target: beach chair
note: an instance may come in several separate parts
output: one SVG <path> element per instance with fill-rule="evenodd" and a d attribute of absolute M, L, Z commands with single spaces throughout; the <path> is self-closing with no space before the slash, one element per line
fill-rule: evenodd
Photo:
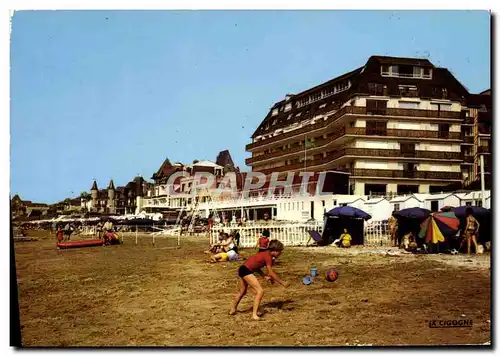
<path fill-rule="evenodd" d="M 323 239 L 321 234 L 317 231 L 311 231 L 313 230 L 309 231 L 308 232 L 310 236 L 306 244 L 306 246 L 309 246 L 309 242 L 311 241 L 311 238 L 317 246 Z"/>

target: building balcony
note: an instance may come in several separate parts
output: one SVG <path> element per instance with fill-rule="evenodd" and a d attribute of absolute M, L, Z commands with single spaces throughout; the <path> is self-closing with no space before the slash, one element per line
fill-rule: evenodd
<path fill-rule="evenodd" d="M 478 146 L 477 149 L 477 154 L 491 154 L 491 152 L 490 147 L 482 146 Z"/>
<path fill-rule="evenodd" d="M 424 138 L 435 139 L 460 140 L 461 134 L 458 132 L 450 132 L 428 131 L 416 130 L 394 129 L 390 129 L 374 131 L 365 128 L 347 127 L 349 128 L 342 127 L 335 131 L 333 135 L 325 139 L 317 140 L 314 142 L 314 146 L 306 149 L 302 146 L 289 148 L 284 150 L 280 149 L 274 152 L 253 157 L 246 159 L 245 164 L 250 165 L 260 162 L 271 160 L 293 154 L 314 152 L 314 150 L 320 149 L 335 140 L 345 135 L 354 136 L 372 136 L 390 138 L 395 138 L 426 139 Z M 437 157 L 419 157 L 422 158 L 439 158 Z M 426 152 L 424 151 L 415 151 L 418 152 Z M 401 156 L 399 152 L 397 156 Z"/>
<path fill-rule="evenodd" d="M 463 163 L 468 164 L 473 164 L 474 162 L 474 156 L 470 155 L 464 155 L 463 158 Z"/>
<path fill-rule="evenodd" d="M 258 141 L 246 145 L 246 150 L 250 151 L 254 149 L 269 145 L 278 145 L 278 142 L 297 136 L 304 136 L 328 127 L 345 115 L 376 115 L 380 116 L 409 117 L 434 118 L 438 118 L 450 120 L 460 120 L 461 112 L 447 111 L 427 110 L 394 108 L 368 109 L 364 107 L 349 106 L 343 108 L 328 116 L 326 120 L 320 118 L 318 123 L 307 125 L 301 128 L 285 133 L 280 134 L 268 139 Z"/>
<path fill-rule="evenodd" d="M 462 172 L 446 172 L 424 171 L 391 170 L 367 169 L 353 169 L 351 173 L 351 177 L 364 177 L 387 178 L 393 178 L 416 179 L 439 180 L 455 180 L 462 181 Z"/>
<path fill-rule="evenodd" d="M 290 164 L 272 168 L 260 170 L 258 171 L 267 175 L 275 172 L 300 171 L 307 171 L 308 169 L 313 167 L 317 169 L 322 166 L 326 165 L 336 159 L 337 154 L 333 155 L 330 155 L 326 157 L 323 157 L 294 164 Z"/>
<path fill-rule="evenodd" d="M 293 154 L 298 153 L 310 152 L 312 150 L 320 148 L 331 142 L 344 134 L 345 130 L 343 131 L 339 131 L 339 136 L 337 133 L 330 137 L 314 141 L 313 146 L 305 148 L 304 144 L 294 147 L 289 148 L 284 150 L 278 147 L 275 152 L 267 153 L 262 155 L 248 158 L 244 161 L 247 165 L 275 158 L 279 158 L 284 156 Z"/>
<path fill-rule="evenodd" d="M 346 129 L 346 134 L 351 135 L 374 136 L 392 137 L 399 138 L 426 138 L 437 139 L 460 140 L 461 138 L 461 132 L 449 132 L 431 131 L 417 130 L 395 129 L 373 130 L 368 129 L 370 128 L 356 127 L 350 127 Z"/>
<path fill-rule="evenodd" d="M 472 117 L 466 117 L 463 122 L 463 124 L 472 125 L 474 124 L 474 118 Z"/>
<path fill-rule="evenodd" d="M 490 136 L 491 134 L 491 127 L 484 126 L 482 125 L 478 125 L 478 134 L 481 135 Z"/>
<path fill-rule="evenodd" d="M 462 153 L 458 152 L 432 151 L 421 151 L 407 152 L 403 153 L 399 150 L 381 149 L 351 148 L 341 148 L 332 153 L 328 154 L 327 156 L 294 164 L 285 165 L 268 169 L 260 170 L 261 173 L 268 174 L 275 172 L 298 171 L 302 170 L 306 171 L 308 168 L 312 170 L 318 169 L 322 166 L 333 163 L 336 160 L 343 157 L 362 157 L 385 158 L 391 158 L 396 160 L 407 159 L 445 160 L 448 161 L 453 160 L 462 161 Z"/>
<path fill-rule="evenodd" d="M 356 156 L 377 157 L 392 158 L 396 159 L 409 158 L 425 159 L 448 160 L 462 160 L 462 154 L 459 152 L 431 151 L 422 151 L 418 150 L 411 152 L 401 152 L 400 150 L 384 149 L 358 148 L 346 148 L 342 150 L 344 155 L 349 156 Z"/>
<path fill-rule="evenodd" d="M 470 145 L 474 144 L 474 136 L 464 136 L 462 135 L 463 144 L 470 144 Z"/>

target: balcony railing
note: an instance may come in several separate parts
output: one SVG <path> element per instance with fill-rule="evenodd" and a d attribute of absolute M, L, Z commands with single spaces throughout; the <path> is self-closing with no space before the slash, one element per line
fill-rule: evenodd
<path fill-rule="evenodd" d="M 296 171 L 327 164 L 332 162 L 337 159 L 346 156 L 384 157 L 398 159 L 405 158 L 424 159 L 447 160 L 462 160 L 462 154 L 458 152 L 430 151 L 416 151 L 413 153 L 403 153 L 399 150 L 381 149 L 349 148 L 341 148 L 329 154 L 325 157 L 318 158 L 313 160 L 308 160 L 305 165 L 304 162 L 272 168 L 266 169 L 259 171 L 265 174 L 269 174 L 275 172 Z"/>
<path fill-rule="evenodd" d="M 294 154 L 294 153 L 307 151 L 308 152 L 315 149 L 320 148 L 335 139 L 332 135 L 332 137 L 325 138 L 313 141 L 313 146 L 309 147 L 306 149 L 304 145 L 289 148 L 284 150 L 280 148 L 273 152 L 258 156 L 249 158 L 245 160 L 246 165 L 278 157 L 281 157 L 285 155 Z"/>
<path fill-rule="evenodd" d="M 473 144 L 474 142 L 474 137 L 472 136 L 462 136 L 462 138 L 463 142 L 469 144 Z"/>
<path fill-rule="evenodd" d="M 447 132 L 431 131 L 417 130 L 395 129 L 390 129 L 374 131 L 374 134 L 371 134 L 369 129 L 364 128 L 360 127 L 350 127 L 346 129 L 346 134 L 355 135 L 366 135 L 394 137 L 417 138 L 429 138 L 444 139 L 448 139 L 461 140 L 461 132 Z"/>
<path fill-rule="evenodd" d="M 460 152 L 430 151 L 425 151 L 417 150 L 413 152 L 401 152 L 400 150 L 382 149 L 358 148 L 346 148 L 343 150 L 345 155 L 359 156 L 380 157 L 403 158 L 423 158 L 428 159 L 451 160 L 461 160 L 462 156 Z"/>
<path fill-rule="evenodd" d="M 478 154 L 491 154 L 491 152 L 490 147 L 482 146 L 478 146 L 477 151 Z"/>
<path fill-rule="evenodd" d="M 466 117 L 464 121 L 465 124 L 474 124 L 474 118 L 472 117 Z"/>
<path fill-rule="evenodd" d="M 474 162 L 474 156 L 470 155 L 464 155 L 463 158 L 464 163 L 469 163 L 473 164 Z"/>
<path fill-rule="evenodd" d="M 407 97 L 418 98 L 420 95 L 419 91 L 417 90 L 404 89 L 400 89 L 400 95 L 403 97 Z"/>
<path fill-rule="evenodd" d="M 461 134 L 457 132 L 447 132 L 445 133 L 437 131 L 410 130 L 400 129 L 388 129 L 371 134 L 367 134 L 367 128 L 341 127 L 335 130 L 333 135 L 325 139 L 318 140 L 314 142 L 314 147 L 308 148 L 307 153 L 321 147 L 344 135 L 367 135 L 389 137 L 414 138 L 454 139 L 455 140 L 460 140 Z M 274 158 L 305 151 L 304 145 L 284 150 L 279 149 L 275 152 L 245 159 L 246 164 L 252 164 Z M 440 159 L 441 155 L 445 156 L 448 154 L 452 157 L 457 157 L 459 158 L 442 158 L 445 159 L 460 159 L 459 157 L 460 153 L 446 152 L 416 151 L 415 155 L 428 155 L 426 156 L 412 156 L 410 157 L 423 158 L 436 158 Z M 396 150 L 393 152 L 389 152 L 392 150 L 379 150 L 382 151 L 388 151 L 380 154 L 391 154 L 391 157 L 396 157 L 401 156 L 400 151 Z M 373 152 L 378 150 L 368 150 Z"/>
<path fill-rule="evenodd" d="M 259 171 L 264 174 L 269 174 L 275 172 L 295 171 L 306 170 L 311 167 L 315 167 L 319 166 L 324 165 L 336 159 L 335 155 L 330 155 L 326 157 L 316 158 L 318 159 L 308 160 L 305 164 L 304 162 L 288 165 L 266 169 L 260 170 Z"/>
<path fill-rule="evenodd" d="M 343 108 L 328 116 L 327 120 L 321 119 L 318 123 L 311 125 L 307 125 L 301 128 L 285 133 L 283 133 L 271 138 L 259 141 L 246 145 L 246 150 L 250 150 L 270 144 L 274 144 L 278 141 L 286 139 L 291 137 L 308 134 L 310 132 L 322 129 L 330 125 L 343 116 L 347 114 L 356 115 L 370 115 L 366 112 L 372 112 L 371 115 L 388 116 L 416 117 L 431 118 L 441 118 L 446 119 L 459 120 L 461 113 L 452 111 L 423 110 L 417 109 L 387 108 L 368 109 L 365 107 L 348 106 Z"/>
<path fill-rule="evenodd" d="M 370 177 L 393 178 L 404 178 L 423 179 L 446 180 L 461 180 L 463 175 L 459 172 L 445 172 L 423 171 L 392 170 L 366 169 L 353 169 L 350 175 L 357 177 Z"/>

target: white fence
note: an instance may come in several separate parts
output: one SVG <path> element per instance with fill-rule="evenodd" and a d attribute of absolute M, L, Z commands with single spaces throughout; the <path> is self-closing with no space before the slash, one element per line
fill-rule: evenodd
<path fill-rule="evenodd" d="M 370 246 L 390 246 L 391 244 L 390 235 L 387 221 L 369 221 L 365 222 L 364 229 L 364 244 Z"/>
<path fill-rule="evenodd" d="M 310 237 L 309 231 L 318 231 L 321 235 L 323 227 L 323 223 L 304 223 L 300 224 L 268 225 L 257 225 L 232 228 L 221 228 L 226 232 L 237 230 L 240 235 L 240 247 L 254 247 L 262 233 L 265 229 L 269 230 L 271 239 L 277 239 L 282 242 L 285 246 L 305 246 Z M 211 244 L 218 242 L 220 227 L 212 227 Z"/>
<path fill-rule="evenodd" d="M 225 232 L 236 231 L 240 232 L 240 247 L 254 247 L 263 230 L 268 229 L 270 232 L 271 239 L 277 239 L 282 242 L 285 246 L 305 246 L 310 237 L 309 231 L 316 231 L 322 234 L 323 226 L 322 222 L 306 223 L 277 225 L 259 225 L 240 227 L 227 228 L 215 227 L 212 230 L 211 239 L 211 244 L 218 242 L 219 235 L 219 231 L 224 230 Z M 391 242 L 387 221 L 372 221 L 365 223 L 364 232 L 364 245 L 371 246 L 390 246 Z"/>

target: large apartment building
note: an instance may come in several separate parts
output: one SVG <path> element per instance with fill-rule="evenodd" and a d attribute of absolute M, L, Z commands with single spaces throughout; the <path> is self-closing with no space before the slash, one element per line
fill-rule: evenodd
<path fill-rule="evenodd" d="M 472 117 L 467 105 L 470 94 L 447 69 L 435 67 L 429 60 L 421 59 L 371 56 L 364 66 L 295 95 L 289 94 L 282 100 L 274 104 L 267 115 L 252 136 L 252 142 L 245 147 L 253 155 L 245 161 L 253 170 L 265 173 L 297 171 L 343 171 L 349 173 L 349 192 L 358 195 L 381 194 L 430 193 L 461 186 L 463 182 L 464 160 L 469 160 L 476 153 L 464 149 L 463 125 L 468 117 Z"/>
<path fill-rule="evenodd" d="M 479 94 L 470 95 L 468 102 L 469 109 L 466 121 L 463 126 L 464 140 L 462 146 L 462 151 L 464 154 L 464 162 L 462 168 L 464 176 L 464 186 L 473 189 L 481 189 L 481 161 L 483 161 L 484 167 L 484 182 L 486 189 L 491 189 L 492 157 L 491 131 L 492 127 L 492 103 L 491 90 L 487 90 Z"/>

